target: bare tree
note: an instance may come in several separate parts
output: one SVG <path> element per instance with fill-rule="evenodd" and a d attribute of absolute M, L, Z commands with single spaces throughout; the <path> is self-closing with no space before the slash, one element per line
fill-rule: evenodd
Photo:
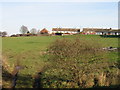
<path fill-rule="evenodd" d="M 26 26 L 22 25 L 20 29 L 20 31 L 22 34 L 26 34 L 28 32 L 28 28 Z"/>
<path fill-rule="evenodd" d="M 37 34 L 37 30 L 34 28 L 33 27 L 30 31 L 30 33 L 35 34 Z"/>
<path fill-rule="evenodd" d="M 37 34 L 39 35 L 40 34 L 40 30 L 37 30 Z"/>
<path fill-rule="evenodd" d="M 2 36 L 6 36 L 7 34 L 7 32 L 5 30 L 3 33 L 2 31 Z"/>

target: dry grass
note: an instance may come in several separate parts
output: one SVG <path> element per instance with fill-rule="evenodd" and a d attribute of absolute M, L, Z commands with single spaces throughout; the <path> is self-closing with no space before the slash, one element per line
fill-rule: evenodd
<path fill-rule="evenodd" d="M 45 77 L 52 77 L 52 75 L 58 78 L 62 78 L 64 82 L 68 80 L 72 80 L 74 84 L 72 85 L 74 86 L 67 86 L 67 84 L 61 84 L 60 86 L 63 88 L 73 88 L 77 87 L 82 88 L 87 88 L 95 86 L 108 86 L 113 85 L 115 84 L 111 84 L 112 80 L 119 77 L 119 75 L 115 75 L 114 77 L 114 73 L 117 73 L 119 72 L 119 70 L 118 68 L 118 72 L 114 71 L 115 72 L 110 73 L 110 68 L 109 68 L 111 64 L 108 61 L 107 52 L 102 50 L 102 46 L 101 44 L 96 42 L 93 39 L 92 41 L 79 39 L 78 38 L 74 40 L 64 39 L 57 40 L 53 43 L 51 45 L 49 48 L 49 52 L 50 56 L 49 60 L 52 64 L 51 69 L 45 72 L 49 74 Z M 107 77 L 107 74 L 110 74 L 111 76 L 112 77 Z M 110 81 L 106 80 L 110 78 L 112 78 Z M 114 83 L 119 84 L 120 84 L 120 83 L 117 83 L 117 81 Z M 62 81 L 58 80 L 56 81 L 60 82 Z M 54 86 L 55 85 L 56 87 L 56 84 L 52 85 Z M 51 79 L 50 79 L 51 81 L 53 80 Z M 97 79 L 96 80 L 96 81 L 93 80 Z M 116 69 L 117 71 L 117 68 Z"/>

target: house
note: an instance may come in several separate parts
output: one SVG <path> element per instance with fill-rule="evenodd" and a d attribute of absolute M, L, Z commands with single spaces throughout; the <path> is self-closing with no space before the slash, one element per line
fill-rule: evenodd
<path fill-rule="evenodd" d="M 96 31 L 96 34 L 99 35 L 120 35 L 120 30 L 118 29 L 113 29 L 109 28 L 111 29 L 106 29 L 108 30 L 104 29 L 100 31 Z"/>
<path fill-rule="evenodd" d="M 97 28 L 83 28 L 83 29 L 82 33 L 85 34 L 92 34 L 101 35 L 108 34 L 109 30 L 110 29 Z"/>
<path fill-rule="evenodd" d="M 52 28 L 52 34 L 57 35 L 71 35 L 80 33 L 80 29 L 72 28 Z"/>
<path fill-rule="evenodd" d="M 120 35 L 120 29 L 112 29 L 111 31 L 111 35 Z"/>
<path fill-rule="evenodd" d="M 97 28 L 83 28 L 82 34 L 88 34 L 101 35 L 120 35 L 120 31 L 118 29 L 114 29 L 110 28 L 109 29 Z"/>
<path fill-rule="evenodd" d="M 48 30 L 45 28 L 41 30 L 40 33 L 41 34 L 48 34 Z"/>
<path fill-rule="evenodd" d="M 109 28 L 111 29 L 98 29 L 94 32 L 96 32 L 96 35 L 111 35 L 111 30 L 113 29 Z"/>

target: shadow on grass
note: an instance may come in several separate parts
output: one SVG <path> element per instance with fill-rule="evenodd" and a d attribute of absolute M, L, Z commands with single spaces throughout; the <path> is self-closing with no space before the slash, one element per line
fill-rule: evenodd
<path fill-rule="evenodd" d="M 108 38 L 120 38 L 120 35 L 100 35 L 101 37 Z"/>
<path fill-rule="evenodd" d="M 73 82 L 74 84 L 74 81 L 70 80 L 65 79 L 67 78 L 62 78 L 54 76 L 50 76 L 44 77 L 44 74 L 40 73 L 38 73 L 34 78 L 30 75 L 18 74 L 17 80 L 15 88 L 43 88 L 43 87 L 45 84 L 50 85 L 52 84 L 50 83 L 54 83 L 56 86 L 57 84 L 58 83 L 55 84 L 54 80 L 55 81 L 56 81 L 61 85 L 62 82 Z M 3 80 L 6 81 L 10 81 L 11 83 L 12 79 L 12 75 L 7 71 L 3 68 L 2 77 L 3 75 Z M 109 86 L 95 86 L 90 88 L 86 88 L 84 89 L 89 89 L 94 88 L 92 89 L 103 88 L 120 88 L 120 85 L 111 85 Z M 118 66 L 119 68 L 120 63 Z M 46 81 L 45 82 L 45 83 L 42 82 Z M 7 87 L 2 87 L 5 88 Z M 57 87 L 59 87 L 58 85 Z"/>
<path fill-rule="evenodd" d="M 13 75 L 6 70 L 7 69 L 2 68 L 2 79 L 3 83 L 2 88 L 12 88 L 13 84 L 13 82 L 16 83 L 15 87 L 13 88 L 27 88 L 31 87 L 32 89 L 32 81 L 33 83 L 32 78 L 30 75 L 24 76 L 26 75 L 19 75 L 19 72 L 16 78 L 16 81 L 14 81 Z M 9 82 L 9 87 L 8 85 Z"/>
<path fill-rule="evenodd" d="M 16 83 L 16 87 L 14 88 L 32 88 L 33 80 L 31 75 L 20 75 L 18 74 L 17 82 Z"/>
<path fill-rule="evenodd" d="M 12 74 L 7 71 L 3 66 L 2 68 L 2 88 L 10 88 L 11 86 L 12 78 Z"/>
<path fill-rule="evenodd" d="M 12 74 L 10 73 L 2 67 L 2 80 L 7 81 L 11 81 L 12 79 Z"/>
<path fill-rule="evenodd" d="M 120 85 L 113 85 L 109 86 L 100 86 L 92 87 L 92 89 L 103 88 L 119 88 L 120 90 Z M 89 89 L 91 88 L 86 88 Z"/>
<path fill-rule="evenodd" d="M 51 85 L 49 84 L 53 83 L 58 86 L 59 89 L 59 86 L 57 84 L 61 84 L 62 86 L 62 82 L 66 82 L 69 83 L 67 82 L 76 83 L 72 80 L 67 80 L 60 78 L 54 77 L 56 78 L 51 77 L 53 78 L 49 77 L 50 78 L 46 78 L 45 82 L 46 80 L 46 85 L 47 84 L 51 86 Z M 81 89 L 99 89 L 100 87 L 100 89 L 104 88 L 108 89 L 106 88 L 110 89 L 108 88 L 119 88 L 120 90 L 120 85 L 112 85 L 108 86 L 94 86 L 90 88 L 85 87 L 87 88 L 79 87 L 80 90 Z M 59 82 L 56 84 L 54 83 L 54 82 L 55 81 Z M 71 89 L 78 89 L 78 88 L 68 88 Z M 49 87 L 51 88 L 53 87 Z M 65 89 L 67 89 L 66 87 Z M 45 78 L 44 77 L 44 79 L 45 79 Z M 74 87 L 74 86 L 73 85 L 73 87 Z M 45 84 L 45 83 L 44 83 L 44 84 Z"/>

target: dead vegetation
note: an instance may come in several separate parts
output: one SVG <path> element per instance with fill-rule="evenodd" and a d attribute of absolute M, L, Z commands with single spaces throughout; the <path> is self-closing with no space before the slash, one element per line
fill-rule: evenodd
<path fill-rule="evenodd" d="M 94 87 L 105 86 L 120 85 L 120 82 L 118 81 L 120 78 L 120 70 L 117 66 L 116 62 L 109 62 L 108 55 L 107 57 L 107 52 L 101 49 L 99 49 L 103 46 L 93 41 L 90 41 L 78 39 L 74 40 L 63 39 L 59 40 L 56 40 L 49 48 L 49 53 L 50 57 L 49 60 L 52 64 L 51 68 L 48 69 L 45 74 L 48 74 L 44 76 L 52 83 L 48 85 L 47 81 L 45 84 L 49 86 L 50 87 L 55 87 L 60 88 L 58 87 L 67 88 L 87 88 Z M 57 79 L 51 78 L 53 76 L 57 78 Z M 61 79 L 60 81 L 59 79 L 60 77 Z M 53 82 L 56 81 L 56 83 Z M 71 83 L 73 84 L 70 84 Z"/>

